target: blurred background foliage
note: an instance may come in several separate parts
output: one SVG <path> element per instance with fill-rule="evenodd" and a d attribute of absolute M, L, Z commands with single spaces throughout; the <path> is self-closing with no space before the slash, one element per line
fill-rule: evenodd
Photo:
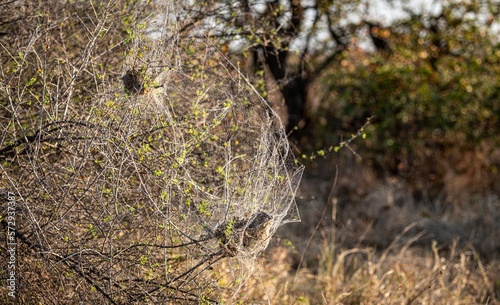
<path fill-rule="evenodd" d="M 204 34 L 212 39 L 228 57 L 239 63 L 264 97 L 272 103 L 285 120 L 290 137 L 303 161 L 315 159 L 311 165 L 315 168 L 316 157 L 327 152 L 337 151 L 341 143 L 359 132 L 370 117 L 370 125 L 363 130 L 364 141 L 356 141 L 349 145 L 379 177 L 394 176 L 405 179 L 419 192 L 424 188 L 432 189 L 430 197 L 441 195 L 447 173 L 464 174 L 477 181 L 470 184 L 471 192 L 500 191 L 493 185 L 500 163 L 496 155 L 499 142 L 498 131 L 500 115 L 499 94 L 500 90 L 499 7 L 497 1 L 334 1 L 200 1 L 185 7 L 192 20 L 204 24 Z M 386 14 L 373 13 L 373 8 L 382 3 Z M 474 161 L 463 165 L 464 156 L 473 154 Z"/>
<path fill-rule="evenodd" d="M 434 137 L 445 134 L 449 143 L 461 144 L 467 147 L 485 140 L 497 145 L 500 109 L 499 98 L 499 58 L 498 39 L 488 35 L 488 24 L 480 24 L 478 19 L 462 19 L 458 12 L 466 6 L 464 2 L 462 7 L 457 4 L 445 7 L 439 16 L 414 15 L 409 19 L 395 23 L 389 28 L 379 30 L 378 34 L 382 36 L 390 47 L 389 52 L 384 51 L 368 53 L 358 49 L 344 52 L 340 63 L 331 68 L 321 87 L 328 92 L 320 101 L 317 121 L 320 127 L 353 132 L 369 117 L 374 117 L 368 144 L 377 153 L 396 154 L 413 145 L 424 144 Z M 478 11 L 478 6 L 469 9 Z"/>
<path fill-rule="evenodd" d="M 371 125 L 367 128 L 366 140 L 356 148 L 367 164 L 371 165 L 380 177 L 391 175 L 406 179 L 418 195 L 426 191 L 433 200 L 444 192 L 448 172 L 469 177 L 468 189 L 455 190 L 451 192 L 469 192 L 477 194 L 498 193 L 495 181 L 500 163 L 496 156 L 500 139 L 498 133 L 500 114 L 500 54 L 498 32 L 492 26 L 494 20 L 498 20 L 498 6 L 491 5 L 484 7 L 476 2 L 461 1 L 443 5 L 440 14 L 409 14 L 408 18 L 396 22 L 385 28 L 372 26 L 368 30 L 373 42 L 372 52 L 354 47 L 342 52 L 342 58 L 331 67 L 317 86 L 322 93 L 317 102 L 317 109 L 313 114 L 313 131 L 307 134 L 319 136 L 315 148 L 331 145 L 332 134 L 349 136 L 371 116 Z M 377 39 L 383 40 L 382 46 L 377 46 Z M 465 156 L 473 154 L 472 160 Z"/>

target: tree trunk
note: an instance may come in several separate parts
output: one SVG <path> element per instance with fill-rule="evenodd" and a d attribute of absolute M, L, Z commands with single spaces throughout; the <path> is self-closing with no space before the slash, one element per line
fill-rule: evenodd
<path fill-rule="evenodd" d="M 288 118 L 287 126 L 286 127 L 287 133 L 292 131 L 295 127 L 299 128 L 291 134 L 300 134 L 302 129 L 307 126 L 308 122 L 306 112 L 306 106 L 307 94 L 308 80 L 298 75 L 290 79 L 281 89 L 282 93 L 284 97 L 287 108 Z"/>
<path fill-rule="evenodd" d="M 299 135 L 301 130 L 307 125 L 306 107 L 307 93 L 307 89 L 309 82 L 307 78 L 297 73 L 292 74 L 287 71 L 287 64 L 286 60 L 289 52 L 284 48 L 278 49 L 271 45 L 263 48 L 264 52 L 265 61 L 275 79 L 279 84 L 281 92 L 285 101 L 287 107 L 288 121 L 286 128 L 287 132 L 292 132 L 296 127 L 300 128 L 292 133 L 295 136 Z"/>

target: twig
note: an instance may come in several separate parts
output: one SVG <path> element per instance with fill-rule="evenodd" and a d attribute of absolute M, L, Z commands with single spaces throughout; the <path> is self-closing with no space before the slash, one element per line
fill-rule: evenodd
<path fill-rule="evenodd" d="M 332 195 L 333 197 L 334 190 L 337 184 L 338 178 L 338 168 L 337 168 L 333 183 L 328 197 L 323 209 L 320 219 L 316 225 L 314 230 L 308 239 L 305 247 L 301 254 L 301 255 L 295 274 L 294 279 L 294 283 L 298 275 L 298 272 L 304 259 L 305 255 L 305 254 L 318 230 L 323 221 L 325 217 L 328 206 L 329 201 L 330 202 Z M 336 224 L 331 224 L 334 225 Z"/>

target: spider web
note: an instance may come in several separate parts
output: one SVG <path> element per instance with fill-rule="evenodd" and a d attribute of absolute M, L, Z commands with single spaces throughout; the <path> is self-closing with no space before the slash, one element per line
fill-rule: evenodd
<path fill-rule="evenodd" d="M 199 224 L 191 228 L 190 236 L 211 236 L 216 238 L 209 246 L 215 251 L 221 247 L 231 256 L 254 257 L 266 248 L 270 239 L 279 226 L 286 223 L 300 220 L 294 196 L 304 168 L 297 163 L 290 149 L 284 129 L 278 116 L 261 97 L 256 94 L 251 84 L 239 78 L 228 78 L 228 67 L 220 67 L 222 71 L 214 71 L 206 78 L 194 79 L 184 72 L 171 71 L 162 76 L 164 86 L 151 95 L 150 109 L 165 119 L 167 125 L 171 126 L 167 136 L 174 142 L 176 147 L 169 165 L 174 183 L 167 184 L 165 191 L 175 198 L 170 204 L 176 206 L 174 216 L 182 217 L 172 221 L 178 223 L 186 222 Z M 225 82 L 210 82 L 221 78 L 218 72 L 225 73 Z"/>

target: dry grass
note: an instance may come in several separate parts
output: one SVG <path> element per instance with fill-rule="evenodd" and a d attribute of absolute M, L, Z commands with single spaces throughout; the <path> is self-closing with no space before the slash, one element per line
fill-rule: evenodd
<path fill-rule="evenodd" d="M 343 160 L 338 167 L 323 165 L 318 166 L 321 171 L 307 171 L 299 190 L 299 207 L 303 223 L 284 226 L 277 232 L 281 239 L 256 265 L 253 274 L 240 290 L 237 299 L 243 304 L 500 304 L 499 230 L 500 226 L 500 202 L 494 188 L 488 187 L 491 176 L 462 174 L 462 178 L 470 188 L 452 187 L 453 181 L 448 181 L 440 196 L 428 201 L 421 201 L 412 193 L 414 185 L 403 179 L 378 179 L 369 168 L 342 156 Z M 477 149 L 474 157 L 470 157 L 470 166 L 484 167 L 486 156 Z M 457 162 L 455 167 L 448 167 L 448 175 L 454 175 L 464 163 Z M 490 164 L 497 164 L 496 154 L 491 154 L 487 159 Z M 330 198 L 328 196 L 338 169 L 338 178 Z M 447 160 L 443 158 L 441 162 L 452 164 L 453 159 Z M 449 202 L 452 196 L 463 200 Z M 472 173 L 477 172 L 477 168 L 467 170 Z"/>
<path fill-rule="evenodd" d="M 447 254 L 440 254 L 436 245 L 431 252 L 410 248 L 405 245 L 381 254 L 371 248 L 357 248 L 341 250 L 334 254 L 322 253 L 319 258 L 323 260 L 315 274 L 308 268 L 291 269 L 290 250 L 284 247 L 273 248 L 256 266 L 253 276 L 240 288 L 238 300 L 243 304 L 465 304 L 497 304 L 499 300 L 494 298 L 498 284 L 500 272 L 497 260 L 483 264 L 474 250 L 458 251 L 454 245 Z"/>

